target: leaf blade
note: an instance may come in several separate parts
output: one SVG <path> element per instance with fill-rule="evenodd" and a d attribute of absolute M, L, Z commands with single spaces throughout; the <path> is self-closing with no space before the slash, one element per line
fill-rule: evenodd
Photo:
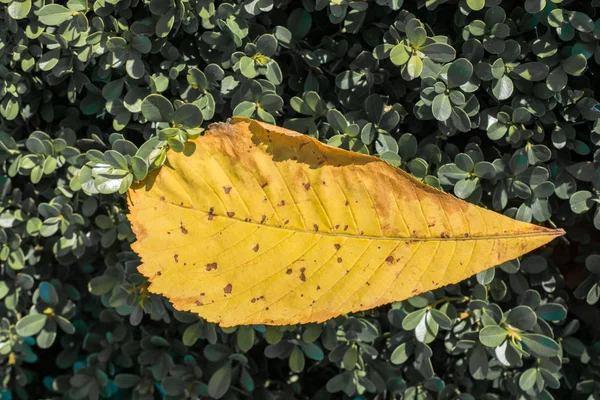
<path fill-rule="evenodd" d="M 131 221 L 138 240 L 132 247 L 143 257 L 140 271 L 151 280 L 150 292 L 166 294 L 178 309 L 193 311 L 210 321 L 226 326 L 257 323 L 274 324 L 320 321 L 352 311 L 368 309 L 458 281 L 547 243 L 562 232 L 520 222 L 474 206 L 423 184 L 407 174 L 374 157 L 329 147 L 309 137 L 270 125 L 243 118 L 234 118 L 232 124 L 214 123 L 204 136 L 193 141 L 196 152 L 167 153 L 169 167 L 152 172 L 145 182 L 132 186 L 129 195 Z"/>

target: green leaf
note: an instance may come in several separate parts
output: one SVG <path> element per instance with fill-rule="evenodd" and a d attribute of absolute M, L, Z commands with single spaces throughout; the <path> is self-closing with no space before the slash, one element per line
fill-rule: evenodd
<path fill-rule="evenodd" d="M 482 344 L 488 347 L 496 347 L 501 345 L 507 337 L 508 333 L 505 329 L 499 326 L 495 325 L 491 325 L 483 328 L 479 333 L 479 339 Z"/>
<path fill-rule="evenodd" d="M 591 192 L 587 191 L 578 191 L 569 199 L 569 203 L 573 212 L 577 214 L 581 214 L 590 210 L 590 208 L 594 205 L 593 196 Z"/>
<path fill-rule="evenodd" d="M 594 254 L 592 254 L 587 257 L 585 261 L 586 268 L 591 272 L 595 274 L 600 275 L 600 255 Z"/>
<path fill-rule="evenodd" d="M 43 7 L 36 12 L 36 14 L 41 22 L 46 25 L 52 26 L 56 26 L 61 24 L 73 16 L 73 11 L 61 5 L 57 4 L 48 4 Z"/>
<path fill-rule="evenodd" d="M 153 122 L 170 122 L 174 111 L 171 102 L 161 95 L 157 94 L 152 94 L 143 99 L 141 106 L 141 111 L 144 116 L 148 121 Z"/>
<path fill-rule="evenodd" d="M 525 2 L 524 7 L 527 12 L 531 14 L 535 14 L 543 10 L 546 6 L 546 0 L 525 0 Z"/>
<path fill-rule="evenodd" d="M 310 30 L 312 23 L 312 16 L 308 11 L 303 8 L 297 8 L 290 13 L 288 17 L 287 23 L 287 27 L 291 33 L 294 40 L 298 40 L 304 37 Z"/>
<path fill-rule="evenodd" d="M 113 167 L 123 170 L 128 170 L 128 164 L 126 158 L 115 150 L 107 150 L 104 154 L 104 158 L 106 162 Z"/>
<path fill-rule="evenodd" d="M 336 76 L 335 82 L 337 87 L 341 89 L 350 89 L 355 88 L 361 85 L 361 80 L 362 82 L 364 74 L 353 71 L 344 71 Z"/>
<path fill-rule="evenodd" d="M 103 97 L 107 100 L 110 100 L 118 98 L 121 96 L 124 86 L 124 79 L 118 79 L 108 83 L 103 87 L 102 92 Z"/>
<path fill-rule="evenodd" d="M 409 20 L 406 24 L 405 29 L 408 39 L 412 45 L 418 48 L 425 42 L 427 37 L 427 33 L 421 22 L 418 19 L 414 18 Z"/>
<path fill-rule="evenodd" d="M 137 181 L 143 180 L 147 176 L 148 170 L 148 164 L 145 160 L 138 156 L 133 156 L 130 161 L 132 169 L 134 179 Z"/>
<path fill-rule="evenodd" d="M 243 101 L 237 105 L 233 111 L 233 115 L 236 116 L 242 116 L 246 117 L 251 118 L 256 110 L 256 103 L 247 101 Z"/>
<path fill-rule="evenodd" d="M 474 193 L 479 186 L 479 178 L 474 178 L 472 179 L 465 179 L 458 181 L 454 187 L 454 192 L 456 196 L 462 199 L 466 199 Z"/>
<path fill-rule="evenodd" d="M 257 74 L 255 62 L 253 58 L 247 57 L 245 56 L 240 59 L 239 63 L 240 71 L 245 77 L 251 79 L 257 76 Z"/>
<path fill-rule="evenodd" d="M 245 352 L 249 351 L 252 347 L 254 343 L 255 337 L 255 332 L 252 326 L 244 325 L 238 328 L 236 337 L 238 346 L 241 351 Z"/>
<path fill-rule="evenodd" d="M 335 109 L 330 109 L 326 116 L 329 123 L 334 130 L 338 132 L 344 132 L 348 126 L 348 122 L 342 113 Z"/>
<path fill-rule="evenodd" d="M 492 91 L 497 100 L 505 100 L 511 97 L 514 89 L 514 85 L 512 81 L 508 76 L 504 75 L 499 79 L 493 82 Z"/>
<path fill-rule="evenodd" d="M 423 69 L 423 63 L 421 59 L 416 55 L 412 55 L 409 59 L 404 68 L 404 70 L 408 76 L 409 76 L 410 80 L 418 78 L 421 74 Z"/>
<path fill-rule="evenodd" d="M 442 63 L 446 63 L 452 61 L 456 56 L 456 52 L 453 47 L 447 44 L 443 43 L 432 43 L 432 44 L 422 47 L 418 50 L 420 51 L 434 61 Z"/>
<path fill-rule="evenodd" d="M 466 2 L 470 9 L 474 11 L 478 11 L 484 8 L 485 4 L 485 0 L 467 0 Z"/>
<path fill-rule="evenodd" d="M 409 60 L 410 56 L 409 52 L 404 44 L 400 43 L 393 47 L 390 53 L 390 59 L 393 64 L 399 66 L 403 65 Z"/>
<path fill-rule="evenodd" d="M 434 320 L 442 329 L 447 329 L 445 330 L 451 329 L 452 325 L 452 322 L 450 318 L 445 314 L 441 311 L 436 309 L 431 309 L 430 312 Z"/>
<path fill-rule="evenodd" d="M 517 306 L 509 311 L 505 322 L 512 326 L 521 330 L 531 330 L 536 323 L 537 319 L 535 312 L 530 308 L 526 306 Z"/>
<path fill-rule="evenodd" d="M 31 9 L 31 0 L 11 0 L 7 8 L 8 13 L 13 19 L 18 20 L 26 18 L 29 13 Z"/>
<path fill-rule="evenodd" d="M 564 59 L 561 63 L 564 70 L 567 74 L 574 76 L 581 76 L 584 72 L 587 66 L 587 60 L 585 56 L 581 54 L 574 54 L 568 58 Z"/>
<path fill-rule="evenodd" d="M 257 41 L 256 44 L 257 51 L 263 55 L 268 57 L 272 57 L 275 53 L 278 45 L 277 40 L 274 35 L 269 34 L 265 34 L 260 36 Z"/>
<path fill-rule="evenodd" d="M 469 358 L 469 370 L 474 378 L 480 380 L 485 379 L 488 373 L 489 368 L 489 364 L 487 354 L 484 347 L 479 344 L 477 344 L 473 350 Z"/>
<path fill-rule="evenodd" d="M 175 19 L 174 16 L 174 12 L 175 8 L 171 6 L 165 14 L 161 15 L 155 26 L 155 32 L 157 37 L 162 38 L 166 37 L 170 32 L 173 27 Z"/>
<path fill-rule="evenodd" d="M 562 320 L 566 318 L 567 314 L 567 310 L 563 305 L 555 303 L 547 303 L 549 304 L 544 304 L 538 307 L 535 311 L 538 317 L 548 321 L 557 322 Z"/>
<path fill-rule="evenodd" d="M 449 98 L 445 93 L 442 93 L 437 95 L 434 99 L 431 107 L 433 115 L 438 121 L 446 121 L 451 116 L 452 108 Z"/>
<path fill-rule="evenodd" d="M 451 88 L 463 85 L 469 81 L 473 73 L 473 66 L 470 61 L 464 58 L 460 58 L 451 63 L 447 73 L 448 79 L 448 83 Z"/>
<path fill-rule="evenodd" d="M 539 334 L 531 334 L 521 334 L 521 342 L 526 345 L 528 350 L 532 352 L 535 355 L 541 357 L 553 357 L 559 354 L 560 347 L 557 342 L 550 338 L 546 336 Z"/>
<path fill-rule="evenodd" d="M 548 65 L 538 62 L 531 62 L 529 63 L 519 64 L 512 69 L 512 72 L 520 77 L 529 81 L 539 81 L 543 80 L 548 76 L 549 70 Z"/>
<path fill-rule="evenodd" d="M 438 169 L 437 173 L 440 179 L 442 184 L 447 185 L 453 185 L 460 180 L 464 179 L 469 177 L 469 172 L 464 170 L 460 168 L 454 164 L 445 164 Z"/>
<path fill-rule="evenodd" d="M 182 341 L 184 345 L 189 346 L 193 346 L 201 336 L 203 332 L 204 328 L 204 321 L 197 321 L 197 322 L 187 327 L 184 332 L 182 337 Z"/>
<path fill-rule="evenodd" d="M 53 285 L 47 282 L 41 282 L 38 289 L 40 298 L 49 305 L 54 306 L 58 303 L 59 297 L 57 292 Z"/>
<path fill-rule="evenodd" d="M 281 110 L 284 104 L 283 99 L 279 96 L 275 94 L 270 93 L 263 96 L 259 103 L 264 110 L 268 112 L 275 112 Z"/>
<path fill-rule="evenodd" d="M 412 341 L 403 343 L 396 347 L 390 356 L 390 360 L 392 363 L 397 365 L 405 363 L 412 354 L 413 354 L 415 346 Z"/>
<path fill-rule="evenodd" d="M 61 330 L 67 334 L 71 334 L 75 333 L 75 328 L 73 324 L 67 319 L 62 316 L 58 315 L 54 317 L 54 319 L 59 327 L 61 328 Z"/>
<path fill-rule="evenodd" d="M 418 310 L 409 313 L 402 321 L 402 328 L 407 331 L 411 331 L 415 329 L 425 315 L 427 310 L 425 308 Z"/>
<path fill-rule="evenodd" d="M 45 349 L 50 348 L 55 341 L 57 334 L 56 324 L 53 320 L 49 319 L 46 326 L 39 333 L 36 338 L 36 343 L 40 348 Z"/>
<path fill-rule="evenodd" d="M 300 373 L 303 371 L 305 364 L 305 358 L 303 353 L 298 346 L 295 345 L 289 358 L 289 362 L 288 363 L 291 371 L 295 373 Z"/>
<path fill-rule="evenodd" d="M 173 123 L 178 126 L 184 129 L 190 129 L 195 128 L 201 125 L 203 121 L 202 113 L 198 107 L 194 104 L 183 104 L 174 111 L 173 118 Z"/>
<path fill-rule="evenodd" d="M 224 396 L 229 389 L 231 382 L 231 376 L 232 372 L 230 363 L 226 363 L 213 374 L 210 379 L 208 385 L 208 393 L 212 398 L 219 399 Z"/>
<path fill-rule="evenodd" d="M 529 368 L 520 376 L 519 381 L 519 386 L 522 390 L 527 391 L 528 391 L 533 388 L 537 380 L 538 375 L 538 371 L 537 368 Z"/>
<path fill-rule="evenodd" d="M 91 279 L 88 283 L 88 291 L 95 295 L 102 295 L 106 294 L 112 290 L 114 286 L 118 283 L 118 278 L 108 275 L 102 275 Z"/>
<path fill-rule="evenodd" d="M 39 333 L 42 329 L 46 323 L 48 317 L 44 314 L 30 314 L 18 320 L 15 326 L 17 334 L 22 337 L 26 337 L 33 336 Z"/>

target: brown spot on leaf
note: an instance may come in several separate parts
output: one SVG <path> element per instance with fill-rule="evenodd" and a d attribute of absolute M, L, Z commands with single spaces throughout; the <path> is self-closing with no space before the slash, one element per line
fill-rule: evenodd
<path fill-rule="evenodd" d="M 465 233 L 464 236 L 465 237 L 469 237 L 469 233 Z"/>
<path fill-rule="evenodd" d="M 267 216 L 266 218 L 266 215 L 262 215 L 260 223 L 263 224 L 266 220 Z"/>
<path fill-rule="evenodd" d="M 443 232 L 440 234 L 441 239 L 442 238 L 449 238 L 449 235 L 447 233 Z"/>
<path fill-rule="evenodd" d="M 229 211 L 228 210 L 227 215 L 230 219 L 231 218 L 235 215 L 235 212 Z"/>
<path fill-rule="evenodd" d="M 160 198 L 158 198 L 162 201 L 165 201 L 165 196 L 160 196 Z"/>
<path fill-rule="evenodd" d="M 258 252 L 259 248 L 259 244 L 257 244 L 251 249 L 255 252 Z"/>
<path fill-rule="evenodd" d="M 232 286 L 231 284 L 227 284 L 224 288 L 223 290 L 225 294 L 231 294 L 232 292 Z"/>
<path fill-rule="evenodd" d="M 157 276 L 161 276 L 162 275 L 161 271 L 157 271 L 156 274 Z"/>
<path fill-rule="evenodd" d="M 346 231 L 348 229 L 348 225 L 345 225 L 343 230 Z"/>
<path fill-rule="evenodd" d="M 291 273 L 292 275 L 293 270 L 290 268 L 289 267 L 286 271 L 286 274 L 290 275 Z"/>
<path fill-rule="evenodd" d="M 386 257 L 385 261 L 389 263 L 392 263 L 394 261 L 394 257 L 390 255 L 391 256 Z"/>
<path fill-rule="evenodd" d="M 207 271 L 216 270 L 217 268 L 218 267 L 216 262 L 211 263 L 207 264 L 206 265 L 206 269 Z"/>
<path fill-rule="evenodd" d="M 188 230 L 184 227 L 182 223 L 180 223 L 180 229 L 183 235 L 184 234 L 188 234 Z"/>
<path fill-rule="evenodd" d="M 260 185 L 262 189 L 263 188 L 265 187 L 268 186 L 268 183 L 266 182 Z"/>
<path fill-rule="evenodd" d="M 336 243 L 335 245 L 334 243 L 334 249 L 335 247 L 336 251 L 340 249 L 341 247 L 341 245 Z"/>
<path fill-rule="evenodd" d="M 349 206 L 349 203 L 346 199 L 345 204 L 345 206 Z"/>
<path fill-rule="evenodd" d="M 214 216 L 214 207 L 210 207 L 208 213 L 208 220 L 211 221 L 213 220 Z"/>
<path fill-rule="evenodd" d="M 341 257 L 337 257 L 337 263 L 342 263 L 343 259 Z"/>
<path fill-rule="evenodd" d="M 304 186 L 305 190 L 309 190 L 311 186 L 311 185 L 310 183 L 306 183 L 302 186 Z"/>
<path fill-rule="evenodd" d="M 434 227 L 435 225 L 435 223 L 430 223 L 429 222 L 428 227 Z"/>
<path fill-rule="evenodd" d="M 223 186 L 223 189 L 225 194 L 229 194 L 232 188 L 231 186 Z"/>
<path fill-rule="evenodd" d="M 335 227 L 335 229 L 339 229 L 340 225 L 338 224 L 336 224 Z"/>
<path fill-rule="evenodd" d="M 315 229 L 315 232 L 318 232 L 319 228 L 317 224 L 313 224 L 313 228 Z"/>
<path fill-rule="evenodd" d="M 416 293 L 417 291 L 417 289 L 414 289 L 414 291 L 413 289 L 411 293 Z"/>
<path fill-rule="evenodd" d="M 285 220 L 287 221 L 284 221 L 284 225 L 287 225 L 289 222 L 289 220 Z"/>
<path fill-rule="evenodd" d="M 174 254 L 173 256 L 175 263 L 178 263 L 178 254 Z"/>
<path fill-rule="evenodd" d="M 306 277 L 304 271 L 305 273 L 305 269 L 303 266 L 301 269 L 300 267 L 300 272 L 301 272 L 300 276 L 300 280 L 303 282 L 307 281 L 306 280 Z"/>
<path fill-rule="evenodd" d="M 203 305 L 202 301 L 198 300 L 196 300 L 195 303 L 197 306 L 201 306 Z"/>
<path fill-rule="evenodd" d="M 285 206 L 285 201 L 284 200 L 280 200 L 282 201 L 277 205 L 279 206 L 282 207 L 280 206 Z"/>

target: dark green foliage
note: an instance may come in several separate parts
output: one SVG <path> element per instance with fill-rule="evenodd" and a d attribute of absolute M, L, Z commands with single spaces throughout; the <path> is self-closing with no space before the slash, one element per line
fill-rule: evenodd
<path fill-rule="evenodd" d="M 600 250 L 600 109 L 597 79 L 600 75 L 600 1 L 554 0 L 369 0 L 250 0 L 223 2 L 208 0 L 71 0 L 54 4 L 37 0 L 0 0 L 0 398 L 95 399 L 99 398 L 356 399 L 600 399 Z M 161 297 L 148 293 L 146 279 L 137 273 L 138 259 L 128 246 L 135 238 L 126 219 L 125 194 L 130 185 L 164 163 L 166 150 L 180 151 L 212 121 L 224 121 L 235 114 L 278 124 L 310 135 L 334 146 L 372 154 L 408 171 L 425 183 L 520 220 L 566 229 L 567 236 L 534 253 L 483 272 L 467 281 L 381 308 L 317 324 L 285 327 L 250 326 L 222 329 L 191 314 L 176 311 Z"/>

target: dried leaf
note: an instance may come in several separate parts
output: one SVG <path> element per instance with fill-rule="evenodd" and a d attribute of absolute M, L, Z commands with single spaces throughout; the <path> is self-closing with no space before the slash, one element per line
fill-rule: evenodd
<path fill-rule="evenodd" d="M 564 232 L 517 221 L 465 202 L 421 183 L 406 173 L 377 158 L 327 146 L 307 136 L 245 118 L 236 118 L 230 123 L 213 123 L 205 135 L 187 144 L 183 153 L 169 152 L 165 166 L 152 172 L 141 184 L 133 185 L 129 192 L 130 218 L 137 240 L 132 247 L 143 259 L 139 269 L 151 282 L 149 291 L 166 295 L 178 310 L 189 310 L 210 321 L 226 326 L 245 324 L 264 324 L 279 325 L 322 321 L 342 314 L 368 309 L 466 279 L 474 274 L 519 256 L 547 243 Z"/>

